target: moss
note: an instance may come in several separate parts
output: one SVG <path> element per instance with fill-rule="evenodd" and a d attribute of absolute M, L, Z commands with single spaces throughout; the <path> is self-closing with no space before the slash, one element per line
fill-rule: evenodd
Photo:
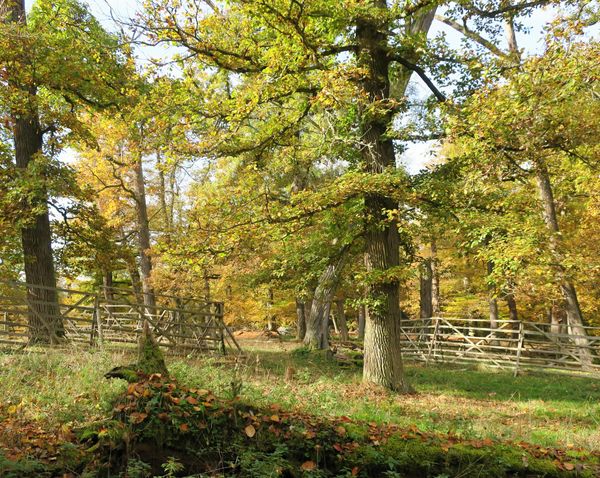
<path fill-rule="evenodd" d="M 404 439 L 399 436 L 392 436 L 382 446 L 364 445 L 357 449 L 349 460 L 360 466 L 364 476 L 379 476 L 387 472 L 398 473 L 402 476 L 414 477 L 457 476 L 476 476 L 480 478 L 536 477 L 553 478 L 572 476 L 569 472 L 560 470 L 550 459 L 536 458 L 524 450 L 506 445 L 496 445 L 477 448 L 467 444 L 454 444 L 446 449 L 436 440 L 421 438 Z M 584 471 L 576 476 L 594 476 L 591 471 Z"/>
<path fill-rule="evenodd" d="M 138 351 L 137 370 L 147 375 L 155 374 L 156 373 L 168 377 L 168 372 L 163 355 L 149 327 L 148 322 L 145 322 L 143 331 L 140 337 Z"/>

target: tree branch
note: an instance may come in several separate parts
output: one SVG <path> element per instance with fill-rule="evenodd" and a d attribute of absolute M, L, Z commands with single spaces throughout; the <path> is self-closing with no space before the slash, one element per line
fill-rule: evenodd
<path fill-rule="evenodd" d="M 394 61 L 400 64 L 406 68 L 416 73 L 427 86 L 439 102 L 444 103 L 447 99 L 445 95 L 444 95 L 428 77 L 423 69 L 417 65 L 398 55 L 393 55 L 389 56 L 389 61 Z"/>
<path fill-rule="evenodd" d="M 440 15 L 436 15 L 435 19 L 451 27 L 457 31 L 461 33 L 468 38 L 474 41 L 484 47 L 492 53 L 497 56 L 506 59 L 510 57 L 490 41 L 484 38 L 479 34 L 468 29 L 466 25 L 462 25 L 452 19 L 444 17 Z"/>

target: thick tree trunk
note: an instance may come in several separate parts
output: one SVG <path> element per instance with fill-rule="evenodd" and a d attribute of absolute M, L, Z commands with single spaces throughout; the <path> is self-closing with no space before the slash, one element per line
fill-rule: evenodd
<path fill-rule="evenodd" d="M 347 259 L 346 250 L 342 250 L 337 260 L 329 265 L 321 275 L 318 282 L 306 322 L 306 333 L 304 339 L 304 344 L 311 348 L 320 349 L 324 349 L 328 348 L 328 325 L 330 304 L 334 296 L 340 280 L 341 273 Z"/>
<path fill-rule="evenodd" d="M 437 244 L 434 238 L 431 242 L 431 265 L 432 287 L 432 315 L 435 317 L 439 317 L 441 313 L 440 281 L 439 271 L 438 267 L 437 248 Z"/>
<path fill-rule="evenodd" d="M 29 326 L 29 339 L 31 343 L 56 343 L 64 337 L 64 328 L 60 310 L 56 288 L 56 278 L 53 257 L 51 231 L 47 202 L 48 198 L 45 187 L 39 187 L 33 197 L 22 200 L 25 211 L 32 211 L 32 218 L 21 229 L 21 240 L 23 251 L 25 278 L 29 286 L 27 291 Z M 7 71 L 8 81 L 19 93 L 21 103 L 18 108 L 14 107 L 11 112 L 13 127 L 16 167 L 27 171 L 36 155 L 42 155 L 43 138 L 35 99 L 37 92 L 35 85 L 14 84 L 10 69 Z M 24 0 L 14 0 L 8 4 L 8 14 L 7 21 L 26 25 Z M 29 68 L 25 64 L 13 65 L 14 69 Z M 15 71 L 15 76 L 22 74 L 22 71 Z M 35 178 L 42 181 L 46 178 Z"/>
<path fill-rule="evenodd" d="M 550 250 L 554 260 L 556 271 L 560 281 L 559 286 L 565 301 L 568 329 L 573 341 L 579 348 L 579 357 L 584 368 L 592 364 L 593 359 L 590 349 L 590 345 L 584 325 L 575 287 L 571 280 L 567 277 L 560 248 L 560 231 L 549 173 L 545 162 L 538 157 L 534 163 L 538 188 L 543 208 L 543 217 L 549 233 L 549 240 Z"/>
<path fill-rule="evenodd" d="M 136 162 L 134 166 L 135 172 L 136 206 L 138 221 L 138 239 L 140 259 L 140 265 L 141 279 L 143 298 L 143 304 L 146 310 L 146 313 L 155 314 L 156 310 L 155 295 L 154 290 L 151 284 L 152 266 L 152 261 L 149 254 L 151 246 L 149 219 L 147 209 L 144 174 L 143 169 L 143 160 L 141 152 L 138 153 Z"/>
<path fill-rule="evenodd" d="M 338 323 L 339 332 L 340 340 L 344 341 L 348 341 L 349 337 L 346 317 L 344 307 L 345 300 L 341 299 L 336 301 L 336 315 Z"/>
<path fill-rule="evenodd" d="M 420 317 L 423 319 L 427 319 L 433 317 L 433 282 L 432 259 L 427 259 L 422 262 L 420 269 Z"/>
<path fill-rule="evenodd" d="M 306 304 L 302 299 L 296 298 L 295 304 L 296 302 L 297 325 L 297 329 L 296 338 L 303 341 L 306 334 Z"/>
<path fill-rule="evenodd" d="M 366 234 L 366 267 L 371 276 L 379 276 L 368 287 L 369 305 L 367 311 L 364 350 L 363 380 L 397 391 L 408 392 L 410 388 L 404 375 L 400 344 L 399 280 L 388 272 L 399 267 L 399 234 L 396 220 L 386 218 L 387 212 L 397 209 L 396 201 L 376 193 L 371 193 L 365 197 L 366 214 L 374 220 Z M 377 114 L 361 109 L 361 150 L 365 171 L 374 175 L 383 174 L 396 168 L 393 142 L 385 136 L 394 118 L 391 110 L 383 111 L 382 103 L 389 99 L 390 91 L 386 28 L 376 16 L 358 19 L 356 33 L 358 45 L 358 65 L 364 70 L 364 78 L 361 82 L 361 86 L 371 105 L 379 104 Z M 369 3 L 383 12 L 387 9 L 386 0 L 373 0 Z"/>

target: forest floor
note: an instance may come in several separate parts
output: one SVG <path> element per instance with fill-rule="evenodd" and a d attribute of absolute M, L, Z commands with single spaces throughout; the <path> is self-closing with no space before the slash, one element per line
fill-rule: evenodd
<path fill-rule="evenodd" d="M 322 353 L 310 353 L 293 341 L 267 338 L 256 334 L 239 337 L 245 355 L 218 357 L 168 357 L 168 366 L 175 380 L 190 390 L 209 392 L 227 403 L 241 402 L 263 410 L 274 408 L 281 417 L 287 416 L 290 422 L 306 416 L 309 422 L 324 420 L 334 431 L 347 422 L 365 425 L 365 436 L 352 442 L 379 442 L 373 436 L 398 434 L 435 444 L 441 453 L 460 444 L 476 450 L 498 446 L 517 448 L 523 452 L 522 460 L 547 459 L 560 471 L 578 476 L 595 476 L 600 458 L 600 381 L 560 375 L 528 374 L 514 378 L 510 372 L 471 367 L 430 366 L 406 364 L 406 373 L 418 394 L 403 396 L 362 384 L 360 364 L 350 352 L 341 354 L 342 360 L 333 359 Z M 0 354 L 0 389 L 3 395 L 0 405 L 0 476 L 42 476 L 37 470 L 41 463 L 53 462 L 56 470 L 61 460 L 75 460 L 82 451 L 76 438 L 78 431 L 92 423 L 105 423 L 120 396 L 132 392 L 123 380 L 105 380 L 102 374 L 116 365 L 130 363 L 134 354 L 132 350 L 54 350 Z M 302 463 L 302 476 L 357 476 L 360 467 L 351 467 L 346 475 L 317 475 L 312 459 Z M 461 472 L 438 473 L 427 476 L 486 476 L 479 468 L 471 474 L 463 468 Z M 531 474 L 505 476 L 563 476 L 546 473 L 535 474 L 532 466 Z M 61 476 L 79 476 L 81 470 L 75 469 Z M 334 440 L 329 444 L 338 450 L 341 445 Z M 395 474 L 391 471 L 386 476 L 426 476 Z M 259 473 L 252 476 L 279 476 Z"/>

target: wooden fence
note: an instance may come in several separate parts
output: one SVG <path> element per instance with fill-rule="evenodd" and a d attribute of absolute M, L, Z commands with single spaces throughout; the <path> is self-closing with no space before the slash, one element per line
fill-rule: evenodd
<path fill-rule="evenodd" d="M 516 376 L 520 370 L 529 369 L 583 373 L 600 377 L 600 327 L 569 328 L 565 325 L 558 327 L 543 323 L 503 320 L 499 320 L 496 328 L 491 328 L 489 322 L 472 319 L 431 318 L 431 319 L 404 320 L 401 325 L 403 356 L 408 360 L 421 361 L 427 363 L 482 363 L 495 367 L 512 369 Z"/>
<path fill-rule="evenodd" d="M 143 294 L 120 288 L 104 288 L 91 292 L 62 288 L 53 289 L 16 282 L 0 282 L 0 346 L 28 346 L 33 335 L 32 317 L 37 318 L 49 335 L 57 333 L 48 323 L 57 322 L 61 324 L 67 341 L 101 346 L 105 344 L 136 344 L 144 322 L 148 321 L 158 343 L 173 352 L 218 351 L 225 354 L 228 349 L 242 352 L 237 342 L 223 321 L 223 302 L 203 301 L 188 297 L 179 297 L 154 293 L 154 304 L 145 304 Z M 43 315 L 35 311 L 47 303 L 40 299 L 42 290 L 53 290 L 58 296 L 58 307 L 47 307 Z"/>

